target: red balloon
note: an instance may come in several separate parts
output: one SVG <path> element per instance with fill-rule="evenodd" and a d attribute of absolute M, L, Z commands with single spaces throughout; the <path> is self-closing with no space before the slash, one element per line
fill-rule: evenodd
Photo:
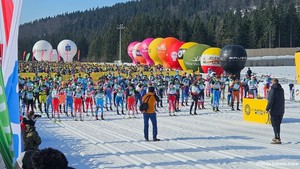
<path fill-rule="evenodd" d="M 167 49 L 171 47 L 174 43 L 179 42 L 179 40 L 173 37 L 168 37 L 164 39 L 163 39 L 159 45 L 158 44 L 157 50 L 159 58 L 161 59 L 163 63 L 163 67 L 166 68 L 170 68 L 170 66 L 166 59 L 166 57 Z"/>
<path fill-rule="evenodd" d="M 179 48 L 186 42 L 180 42 L 182 41 L 175 43 L 174 43 L 171 47 L 167 49 L 166 59 L 170 66 L 170 68 L 181 70 L 182 70 L 182 69 L 178 61 L 178 52 Z"/>

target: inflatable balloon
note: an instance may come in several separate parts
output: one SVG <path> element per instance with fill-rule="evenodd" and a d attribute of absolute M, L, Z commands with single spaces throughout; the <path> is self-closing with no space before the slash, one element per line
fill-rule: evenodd
<path fill-rule="evenodd" d="M 41 41 L 36 42 L 33 47 L 32 51 L 34 56 L 37 61 L 48 61 L 50 60 L 50 56 L 52 49 L 52 45 L 48 42 L 44 40 L 39 40 Z"/>
<path fill-rule="evenodd" d="M 196 45 L 199 43 L 193 42 L 188 42 L 184 44 L 179 48 L 178 53 L 178 62 L 182 69 L 183 70 L 187 70 L 184 63 L 183 59 L 185 51 L 191 47 Z"/>
<path fill-rule="evenodd" d="M 66 62 L 72 62 L 75 55 L 76 55 L 77 51 L 77 47 L 75 43 L 73 41 L 66 39 L 67 40 L 62 40 L 58 45 L 57 49 L 59 54 L 63 59 Z"/>
<path fill-rule="evenodd" d="M 140 46 L 141 44 L 140 42 L 135 45 L 134 46 L 132 52 L 134 58 L 138 64 L 142 64 L 144 65 L 146 64 L 146 60 L 142 57 L 140 50 Z"/>
<path fill-rule="evenodd" d="M 166 68 L 170 68 L 170 66 L 166 59 L 166 55 L 168 48 L 169 48 L 175 43 L 179 42 L 179 40 L 173 37 L 168 37 L 164 39 L 163 39 L 159 45 L 158 44 L 157 50 L 159 58 L 161 59 L 163 63 L 163 67 Z"/>
<path fill-rule="evenodd" d="M 50 52 L 50 59 L 48 60 L 53 61 L 59 61 L 58 58 L 58 53 L 56 49 L 53 49 L 51 54 Z"/>
<path fill-rule="evenodd" d="M 240 72 L 245 66 L 247 59 L 247 55 L 246 51 L 242 46 L 236 45 L 227 45 L 229 46 L 225 46 L 221 51 L 220 58 L 222 68 L 229 74 L 234 75 L 239 79 L 240 77 Z"/>
<path fill-rule="evenodd" d="M 211 47 L 210 46 L 203 44 L 199 44 L 194 46 L 189 48 L 189 49 L 185 51 L 183 59 L 185 66 L 188 70 L 198 71 L 199 68 L 202 73 L 203 71 L 201 69 L 201 64 L 200 60 L 203 52 L 207 49 Z"/>
<path fill-rule="evenodd" d="M 137 46 L 136 57 L 137 61 L 142 65 L 146 65 L 147 63 L 146 64 L 146 59 L 143 57 L 141 53 L 142 49 L 142 44 L 141 44 Z"/>
<path fill-rule="evenodd" d="M 141 53 L 144 58 L 145 58 L 147 66 L 148 65 L 149 65 L 153 66 L 154 64 L 153 60 L 151 59 L 148 53 L 148 49 L 149 45 L 154 39 L 155 38 L 148 38 L 144 40 L 141 44 Z"/>
<path fill-rule="evenodd" d="M 140 42 L 139 42 L 135 44 L 132 49 L 132 53 L 134 60 L 138 63 L 136 56 L 137 58 L 137 47 L 142 43 Z"/>
<path fill-rule="evenodd" d="M 217 75 L 221 75 L 224 71 L 222 67 L 221 66 L 220 61 L 220 57 L 221 49 L 219 48 L 208 48 L 208 49 L 204 51 L 201 57 L 201 67 L 204 73 L 208 73 L 208 71 L 209 69 L 216 73 Z"/>
<path fill-rule="evenodd" d="M 178 62 L 178 51 L 180 47 L 185 43 L 183 42 L 178 42 L 174 44 L 167 50 L 166 59 L 170 66 L 170 68 L 181 70 L 182 70 L 180 64 Z"/>
<path fill-rule="evenodd" d="M 154 61 L 155 65 L 160 65 L 158 64 L 162 65 L 163 63 L 161 59 L 159 57 L 157 52 L 157 48 L 159 44 L 160 44 L 163 39 L 164 38 L 157 38 L 155 39 L 149 44 L 148 49 L 148 53 L 151 59 Z"/>
<path fill-rule="evenodd" d="M 140 43 L 136 41 L 131 43 L 130 43 L 127 49 L 127 52 L 129 56 L 132 60 L 132 63 L 136 64 L 137 63 L 134 57 L 133 58 L 133 54 L 132 51 L 134 46 L 138 43 Z"/>

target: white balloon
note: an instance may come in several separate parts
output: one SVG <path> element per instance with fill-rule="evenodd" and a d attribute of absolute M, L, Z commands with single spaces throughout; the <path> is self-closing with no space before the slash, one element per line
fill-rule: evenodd
<path fill-rule="evenodd" d="M 48 42 L 44 40 L 39 40 L 41 41 L 36 42 L 33 47 L 32 51 L 34 56 L 37 61 L 49 61 L 50 59 L 50 54 L 52 50 L 52 45 Z"/>
<path fill-rule="evenodd" d="M 59 54 L 63 59 L 66 62 L 72 62 L 75 55 L 76 55 L 77 51 L 77 47 L 75 43 L 73 41 L 66 39 L 67 40 L 63 40 L 58 44 L 57 49 L 57 50 Z"/>
<path fill-rule="evenodd" d="M 132 50 L 133 57 L 136 58 L 136 57 L 141 55 L 140 52 L 140 51 L 137 50 L 137 47 L 142 43 L 140 42 L 135 45 L 134 46 Z M 138 52 L 139 52 L 139 53 L 138 53 Z"/>
<path fill-rule="evenodd" d="M 50 58 L 50 61 L 58 61 L 58 53 L 56 49 L 53 49 L 52 52 L 52 58 Z"/>

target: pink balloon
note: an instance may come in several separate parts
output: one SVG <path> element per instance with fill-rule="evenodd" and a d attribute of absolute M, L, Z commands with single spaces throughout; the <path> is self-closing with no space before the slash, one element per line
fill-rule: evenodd
<path fill-rule="evenodd" d="M 141 44 L 141 53 L 144 58 L 145 58 L 147 66 L 148 65 L 149 65 L 153 66 L 154 64 L 153 60 L 151 59 L 148 53 L 148 49 L 149 45 L 154 39 L 155 38 L 148 38 L 144 40 Z"/>
<path fill-rule="evenodd" d="M 171 68 L 179 70 L 183 70 L 182 69 L 178 61 L 178 52 L 179 48 L 186 42 L 180 42 L 182 41 L 174 43 L 171 47 L 167 49 L 166 58 L 166 59 L 169 64 Z"/>
<path fill-rule="evenodd" d="M 130 43 L 127 49 L 128 54 L 132 60 L 132 63 L 137 64 L 137 62 L 134 57 L 132 51 L 133 51 L 133 47 L 138 43 L 140 43 L 136 41 L 131 43 Z"/>

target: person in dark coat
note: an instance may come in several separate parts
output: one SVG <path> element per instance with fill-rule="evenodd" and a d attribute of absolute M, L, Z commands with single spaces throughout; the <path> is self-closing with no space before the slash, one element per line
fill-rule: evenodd
<path fill-rule="evenodd" d="M 40 143 L 41 145 L 41 139 L 37 131 L 36 130 L 34 125 L 32 125 L 26 124 L 26 128 L 25 131 L 26 135 L 24 139 L 24 151 L 31 150 L 38 150 L 39 148 Z"/>
<path fill-rule="evenodd" d="M 285 109 L 285 105 L 284 90 L 280 84 L 279 85 L 278 79 L 273 79 L 271 89 L 268 98 L 268 103 L 266 109 L 269 113 L 271 117 L 271 121 L 275 136 L 275 138 L 273 138 L 271 143 L 274 144 L 281 144 L 280 131 L 280 127 L 283 117 Z"/>
<path fill-rule="evenodd" d="M 65 155 L 60 151 L 56 149 L 50 148 L 47 148 L 40 150 L 33 154 L 31 160 L 33 165 L 33 169 L 75 169 L 71 167 L 68 167 L 68 163 L 69 163 Z"/>
<path fill-rule="evenodd" d="M 252 74 L 252 69 L 251 71 L 250 66 L 247 71 L 247 75 L 251 78 Z"/>

